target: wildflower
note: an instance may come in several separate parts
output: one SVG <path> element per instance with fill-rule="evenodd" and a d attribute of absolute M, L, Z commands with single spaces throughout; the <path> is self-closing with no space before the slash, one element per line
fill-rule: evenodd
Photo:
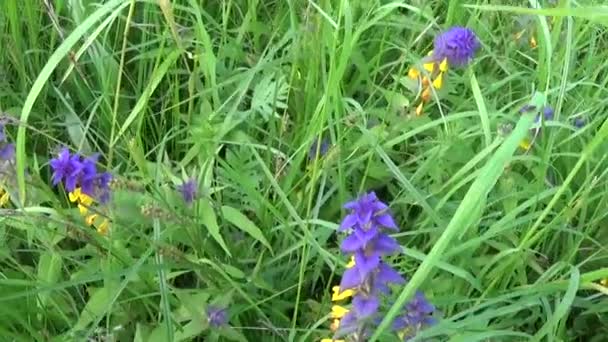
<path fill-rule="evenodd" d="M 422 292 L 418 291 L 410 302 L 406 305 L 404 314 L 396 319 L 393 323 L 393 330 L 398 331 L 402 339 L 407 340 L 412 338 L 425 327 L 435 324 L 436 320 L 432 316 L 435 311 L 435 306 L 428 302 L 428 301 Z"/>
<path fill-rule="evenodd" d="M 581 117 L 576 117 L 574 120 L 574 126 L 579 129 L 583 127 L 586 123 L 585 119 Z"/>
<path fill-rule="evenodd" d="M 383 229 L 399 230 L 388 210 L 388 206 L 380 201 L 373 191 L 352 202 L 347 203 L 343 206 L 351 211 L 341 222 L 339 230 L 352 232 L 342 241 L 341 250 L 354 256 L 354 266 L 344 272 L 340 285 L 340 291 L 354 290 L 351 310 L 342 318 L 341 330 L 349 333 L 356 330 L 360 335 L 364 330 L 360 328 L 369 319 L 377 314 L 380 304 L 379 294 L 388 292 L 388 283 L 402 284 L 405 280 L 388 265 L 382 261 L 382 257 L 399 251 L 400 247 L 394 239 L 383 233 Z"/>
<path fill-rule="evenodd" d="M 308 156 L 309 160 L 313 160 L 317 158 L 317 154 L 318 152 L 318 157 L 321 157 L 325 155 L 329 150 L 330 146 L 329 140 L 325 138 L 321 139 L 320 146 L 319 143 L 319 139 L 315 138 L 310 148 Z"/>
<path fill-rule="evenodd" d="M 211 327 L 219 327 L 226 324 L 228 320 L 227 312 L 225 308 L 222 308 L 211 305 L 207 307 L 207 320 Z"/>
<path fill-rule="evenodd" d="M 82 192 L 104 203 L 109 199 L 109 186 L 112 176 L 108 173 L 98 173 L 96 163 L 97 165 L 98 154 L 85 158 L 77 153 L 71 154 L 67 148 L 62 148 L 56 158 L 50 160 L 50 165 L 53 171 L 52 179 L 53 185 L 63 182 L 67 191 L 72 192 L 79 186 Z"/>
<path fill-rule="evenodd" d="M 6 206 L 5 205 L 9 203 L 10 196 L 8 192 L 2 188 L 0 188 L 0 207 Z"/>
<path fill-rule="evenodd" d="M 13 143 L 10 143 L 0 146 L 0 160 L 5 161 L 13 161 L 15 156 L 15 146 Z"/>
<path fill-rule="evenodd" d="M 453 27 L 437 36 L 434 41 L 433 59 L 437 61 L 442 61 L 446 59 L 449 64 L 457 67 L 466 65 L 472 60 L 475 54 L 480 47 L 478 39 L 473 31 L 467 28 L 461 27 Z"/>
<path fill-rule="evenodd" d="M 54 185 L 63 182 L 68 193 L 68 197 L 71 202 L 77 204 L 79 211 L 85 222 L 89 226 L 96 226 L 96 230 L 103 235 L 107 235 L 109 228 L 109 220 L 106 218 L 101 219 L 98 213 L 89 213 L 90 209 L 96 200 L 101 203 L 105 203 L 109 200 L 110 190 L 111 174 L 106 172 L 98 173 L 97 166 L 98 154 L 85 158 L 77 153 L 71 154 L 67 148 L 62 148 L 57 157 L 50 161 L 50 165 L 53 171 L 52 180 Z"/>
<path fill-rule="evenodd" d="M 544 106 L 543 113 L 544 119 L 548 121 L 548 120 L 552 120 L 554 117 L 554 111 L 552 107 L 546 106 L 545 108 Z"/>
<path fill-rule="evenodd" d="M 190 178 L 190 179 L 186 181 L 181 185 L 178 188 L 184 200 L 187 204 L 190 204 L 197 198 L 198 194 L 198 185 L 197 181 L 193 178 Z"/>
<path fill-rule="evenodd" d="M 439 90 L 444 87 L 445 79 L 450 65 L 454 67 L 460 67 L 464 66 L 470 62 L 479 48 L 480 44 L 478 39 L 473 31 L 467 28 L 459 27 L 453 27 L 435 37 L 434 44 L 434 49 L 429 53 L 428 57 L 423 60 L 422 71 L 416 68 L 410 68 L 407 75 L 410 79 L 418 81 L 421 101 L 417 106 L 415 111 L 418 116 L 423 114 L 423 105 L 431 100 L 432 90 Z"/>

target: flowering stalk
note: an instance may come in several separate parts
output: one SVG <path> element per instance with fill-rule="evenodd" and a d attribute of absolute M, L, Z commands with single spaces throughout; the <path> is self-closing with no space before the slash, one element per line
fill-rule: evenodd
<path fill-rule="evenodd" d="M 77 153 L 71 154 L 67 148 L 62 148 L 56 158 L 51 159 L 50 164 L 53 171 L 52 180 L 54 186 L 62 182 L 68 192 L 70 201 L 78 204 L 79 212 L 85 219 L 86 224 L 90 226 L 95 225 L 100 234 L 106 235 L 108 231 L 109 221 L 105 218 L 98 220 L 99 216 L 97 213 L 89 214 L 89 211 L 94 201 L 98 201 L 103 204 L 109 200 L 110 190 L 109 185 L 112 178 L 111 174 L 106 172 L 99 173 L 96 166 L 98 155 L 94 155 L 86 158 Z"/>
<path fill-rule="evenodd" d="M 405 280 L 394 270 L 390 266 L 383 262 L 382 257 L 399 251 L 401 247 L 394 239 L 384 233 L 386 229 L 397 231 L 398 229 L 392 217 L 388 211 L 388 206 L 378 200 L 374 192 L 370 192 L 351 202 L 347 203 L 343 206 L 351 212 L 341 222 L 339 231 L 351 233 L 340 243 L 342 252 L 352 257 L 354 264 L 344 272 L 339 288 L 339 293 L 348 292 L 352 297 L 352 304 L 351 309 L 344 313 L 339 324 L 338 331 L 338 336 L 349 335 L 356 341 L 362 341 L 367 338 L 369 327 L 377 317 L 380 305 L 380 295 L 389 293 L 388 283 L 402 284 Z"/>
<path fill-rule="evenodd" d="M 480 44 L 474 32 L 468 28 L 458 27 L 453 27 L 437 36 L 434 41 L 434 48 L 423 62 L 423 71 L 413 67 L 408 71 L 408 77 L 413 80 L 418 81 L 420 92 L 420 102 L 416 108 L 416 115 L 423 115 L 424 104 L 430 102 L 433 89 L 438 90 L 443 88 L 445 77 L 450 66 L 459 67 L 467 65 L 473 58 L 480 46 Z"/>

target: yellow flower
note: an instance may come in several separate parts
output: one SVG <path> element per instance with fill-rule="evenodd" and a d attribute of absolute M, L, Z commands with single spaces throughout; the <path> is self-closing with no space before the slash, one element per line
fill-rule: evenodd
<path fill-rule="evenodd" d="M 82 192 L 80 187 L 78 187 L 68 194 L 70 202 L 78 202 L 78 205 L 79 211 L 82 216 L 86 216 L 88 212 L 88 208 L 93 204 L 93 198 Z"/>
<path fill-rule="evenodd" d="M 3 189 L 0 189 L 0 195 L 1 193 L 0 200 L 0 206 L 5 206 L 9 201 L 10 196 L 8 192 Z"/>
<path fill-rule="evenodd" d="M 417 69 L 413 68 L 410 68 L 408 72 L 408 77 L 413 80 L 417 80 L 420 75 L 420 73 Z"/>
<path fill-rule="evenodd" d="M 97 227 L 97 232 L 102 235 L 105 236 L 108 234 L 109 228 L 109 223 L 108 219 L 104 219 L 102 223 Z"/>
<path fill-rule="evenodd" d="M 339 339 L 335 339 L 325 338 L 320 341 L 322 342 L 345 342 L 345 340 Z"/>
<path fill-rule="evenodd" d="M 354 295 L 354 291 L 350 289 L 348 289 L 342 292 L 340 292 L 340 287 L 338 286 L 333 286 L 332 288 L 333 292 L 331 301 L 339 301 L 350 297 Z"/>
<path fill-rule="evenodd" d="M 85 219 L 86 224 L 89 226 L 93 225 L 94 222 L 98 215 L 97 214 L 94 214 L 87 216 Z"/>
<path fill-rule="evenodd" d="M 447 72 L 448 68 L 448 62 L 447 58 L 444 58 L 442 62 L 441 62 L 439 66 L 439 70 L 443 73 Z"/>
<path fill-rule="evenodd" d="M 440 73 L 437 78 L 433 81 L 433 87 L 436 89 L 441 89 L 443 84 L 443 73 Z"/>
<path fill-rule="evenodd" d="M 340 319 L 340 318 L 344 317 L 345 314 L 349 312 L 349 309 L 346 308 L 338 305 L 333 305 L 332 307 L 331 316 L 332 318 L 336 318 Z"/>
<path fill-rule="evenodd" d="M 351 256 L 350 260 L 349 261 L 346 265 L 346 268 L 349 269 L 355 266 L 355 261 L 354 256 Z"/>
<path fill-rule="evenodd" d="M 423 113 L 423 104 L 425 103 L 421 102 L 420 103 L 417 107 L 416 110 L 416 114 L 417 116 L 421 116 Z"/>
<path fill-rule="evenodd" d="M 425 63 L 423 64 L 423 68 L 430 73 L 434 72 L 435 64 L 434 62 L 428 62 L 430 63 Z"/>
<path fill-rule="evenodd" d="M 532 143 L 529 139 L 525 138 L 527 139 L 522 140 L 519 145 L 520 147 L 521 148 L 527 151 L 531 148 L 532 144 Z"/>

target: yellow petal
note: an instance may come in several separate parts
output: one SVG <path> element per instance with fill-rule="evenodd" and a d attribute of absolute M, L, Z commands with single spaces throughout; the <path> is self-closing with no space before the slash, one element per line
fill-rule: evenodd
<path fill-rule="evenodd" d="M 530 149 L 532 145 L 529 139 L 525 139 L 521 141 L 519 145 L 520 147 L 521 148 L 527 151 L 528 150 Z"/>
<path fill-rule="evenodd" d="M 431 97 L 431 91 L 429 87 L 425 88 L 421 95 L 422 100 L 423 102 L 427 102 L 430 101 Z"/>
<path fill-rule="evenodd" d="M 105 236 L 108 234 L 109 228 L 109 222 L 106 218 L 97 228 L 97 232 L 101 235 Z"/>
<path fill-rule="evenodd" d="M 608 287 L 608 278 L 605 278 L 601 280 L 600 283 L 602 286 L 607 287 Z"/>
<path fill-rule="evenodd" d="M 335 332 L 339 329 L 341 319 L 334 319 L 330 325 L 330 331 Z"/>
<path fill-rule="evenodd" d="M 432 56 L 433 54 L 433 50 L 431 50 L 430 52 L 429 50 L 428 56 Z"/>
<path fill-rule="evenodd" d="M 91 226 L 94 222 L 96 218 L 99 215 L 95 214 L 94 214 L 87 216 L 85 219 L 86 224 L 89 226 Z"/>
<path fill-rule="evenodd" d="M 345 314 L 349 312 L 349 309 L 346 308 L 338 305 L 334 305 L 332 306 L 331 317 L 334 318 L 340 318 L 344 317 Z"/>
<path fill-rule="evenodd" d="M 423 77 L 422 82 L 422 86 L 425 87 L 429 87 L 427 86 L 431 83 L 428 77 L 424 76 L 426 77 Z"/>
<path fill-rule="evenodd" d="M 425 63 L 423 64 L 423 68 L 430 73 L 434 72 L 435 64 L 434 62 L 429 62 L 431 63 Z"/>
<path fill-rule="evenodd" d="M 417 116 L 421 116 L 423 113 L 423 106 L 424 102 L 419 102 L 421 103 L 417 106 L 416 110 L 416 114 Z"/>
<path fill-rule="evenodd" d="M 325 338 L 320 341 L 322 342 L 345 342 L 345 340 L 341 339 L 335 339 Z"/>
<path fill-rule="evenodd" d="M 446 58 L 444 58 L 440 64 L 439 67 L 440 71 L 443 73 L 447 72 L 448 68 L 448 59 Z"/>
<path fill-rule="evenodd" d="M 420 75 L 420 73 L 417 69 L 413 68 L 410 68 L 408 72 L 408 77 L 413 80 L 417 80 Z"/>
<path fill-rule="evenodd" d="M 78 204 L 79 211 L 82 216 L 86 216 L 88 212 L 88 206 L 85 206 L 81 204 Z"/>
<path fill-rule="evenodd" d="M 93 198 L 84 193 L 81 192 L 79 198 L 80 203 L 81 203 L 87 206 L 91 206 L 93 202 Z"/>
<path fill-rule="evenodd" d="M 355 266 L 355 261 L 354 256 L 351 256 L 350 260 L 349 261 L 346 265 L 346 268 L 349 269 Z"/>
<path fill-rule="evenodd" d="M 433 87 L 436 89 L 441 89 L 443 85 L 443 73 L 440 73 L 437 77 L 433 82 Z"/>
<path fill-rule="evenodd" d="M 339 286 L 336 286 L 332 287 L 333 292 L 331 300 L 334 301 L 338 301 L 343 300 L 350 297 L 354 295 L 354 291 L 350 289 L 348 289 L 342 292 L 340 292 L 340 288 Z"/>
<path fill-rule="evenodd" d="M 530 39 L 530 45 L 532 48 L 536 48 L 537 46 L 537 42 L 534 36 L 533 35 Z"/>
<path fill-rule="evenodd" d="M 523 35 L 525 33 L 526 29 L 523 29 L 523 30 L 517 33 L 516 33 L 514 38 L 515 40 L 519 40 Z"/>
<path fill-rule="evenodd" d="M 0 206 L 5 206 L 8 202 L 10 197 L 8 192 L 2 190 L 3 193 L 1 197 L 0 198 Z"/>
<path fill-rule="evenodd" d="M 70 201 L 72 202 L 76 202 L 79 198 L 81 194 L 81 188 L 79 187 L 77 188 L 76 188 L 71 192 L 68 195 Z"/>

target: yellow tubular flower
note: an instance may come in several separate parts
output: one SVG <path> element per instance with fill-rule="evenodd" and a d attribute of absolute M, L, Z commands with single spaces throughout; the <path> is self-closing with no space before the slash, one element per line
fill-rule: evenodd
<path fill-rule="evenodd" d="M 85 223 L 89 226 L 93 225 L 94 222 L 98 215 L 96 214 L 92 214 L 90 215 L 85 217 Z"/>
<path fill-rule="evenodd" d="M 339 286 L 336 286 L 332 287 L 333 292 L 331 301 L 339 301 L 353 296 L 354 295 L 354 291 L 350 289 L 348 289 L 342 292 L 340 292 L 340 288 Z"/>
<path fill-rule="evenodd" d="M 345 340 L 339 339 L 335 339 L 325 338 L 320 341 L 322 342 L 345 342 Z"/>
<path fill-rule="evenodd" d="M 422 101 L 425 102 L 429 102 L 431 98 L 431 91 L 429 87 L 426 87 L 422 93 L 421 96 Z"/>
<path fill-rule="evenodd" d="M 433 62 L 428 62 L 430 63 L 425 63 L 423 64 L 423 68 L 430 73 L 432 73 L 434 71 L 435 67 L 435 63 Z"/>
<path fill-rule="evenodd" d="M 433 88 L 437 89 L 441 89 L 442 86 L 443 88 L 443 73 L 441 73 L 433 82 Z"/>
<path fill-rule="evenodd" d="M 349 310 L 348 309 L 338 305 L 333 305 L 332 307 L 331 316 L 332 318 L 336 318 L 340 319 L 340 318 L 344 317 L 345 314 L 349 312 Z"/>
<path fill-rule="evenodd" d="M 416 114 L 417 116 L 421 116 L 423 113 L 423 104 L 425 103 L 421 102 L 420 103 L 417 107 L 416 110 Z"/>
<path fill-rule="evenodd" d="M 9 201 L 9 197 L 10 199 L 9 193 L 3 189 L 0 189 L 0 195 L 1 193 L 0 200 L 0 206 L 5 206 Z"/>
<path fill-rule="evenodd" d="M 607 287 L 608 287 L 608 278 L 605 278 L 601 280 L 600 283 L 602 286 Z"/>
<path fill-rule="evenodd" d="M 108 234 L 109 228 L 109 221 L 106 219 L 104 219 L 102 223 L 97 227 L 97 232 L 102 235 L 105 236 Z"/>
<path fill-rule="evenodd" d="M 410 68 L 408 72 L 408 77 L 413 80 L 417 80 L 420 75 L 420 73 L 417 69 L 413 68 Z"/>
<path fill-rule="evenodd" d="M 350 260 L 349 261 L 346 265 L 346 268 L 349 269 L 355 266 L 355 263 L 354 256 L 351 256 Z"/>
<path fill-rule="evenodd" d="M 534 36 L 533 35 L 530 39 L 530 44 L 531 48 L 536 48 L 537 46 L 537 42 Z"/>
<path fill-rule="evenodd" d="M 519 147 L 527 151 L 528 150 L 531 148 L 532 144 L 529 139 L 526 138 L 520 142 Z"/>
<path fill-rule="evenodd" d="M 447 72 L 448 68 L 448 62 L 447 58 L 444 58 L 440 64 L 439 67 L 440 72 L 444 73 Z"/>

